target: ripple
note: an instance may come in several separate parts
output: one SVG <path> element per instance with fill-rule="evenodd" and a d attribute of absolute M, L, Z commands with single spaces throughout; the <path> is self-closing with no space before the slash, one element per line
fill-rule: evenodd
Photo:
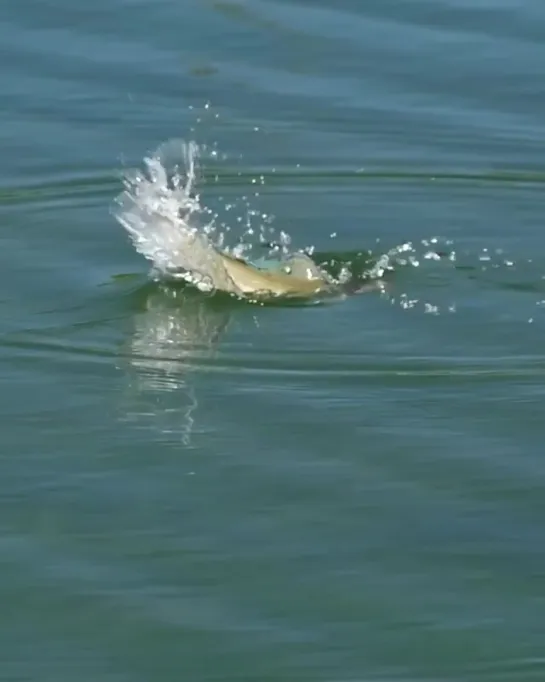
<path fill-rule="evenodd" d="M 482 173 L 444 172 L 408 170 L 380 169 L 339 168 L 327 170 L 275 169 L 255 167 L 241 171 L 218 168 L 208 165 L 200 174 L 200 181 L 206 185 L 219 186 L 243 186 L 252 187 L 258 179 L 260 185 L 273 186 L 283 185 L 287 186 L 304 187 L 315 185 L 319 187 L 340 183 L 350 184 L 372 180 L 408 183 L 468 183 L 475 186 L 482 185 L 506 185 L 515 188 L 521 185 L 545 185 L 545 172 L 531 171 L 502 171 Z M 26 185 L 6 186 L 0 187 L 0 205 L 7 206 L 54 202 L 80 198 L 110 198 L 120 188 L 120 178 L 117 174 L 75 177 Z"/>

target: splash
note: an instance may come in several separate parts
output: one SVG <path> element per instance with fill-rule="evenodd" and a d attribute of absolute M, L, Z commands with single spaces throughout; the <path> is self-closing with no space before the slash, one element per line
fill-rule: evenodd
<path fill-rule="evenodd" d="M 196 143 L 175 140 L 162 145 L 151 155 L 144 158 L 144 169 L 132 169 L 126 172 L 123 179 L 124 191 L 115 199 L 112 213 L 128 233 L 137 252 L 152 262 L 154 271 L 160 275 L 181 278 L 203 291 L 210 291 L 227 279 L 227 274 L 214 247 L 221 239 L 207 210 L 201 206 L 199 196 L 195 191 L 198 175 L 199 148 Z"/>
<path fill-rule="evenodd" d="M 224 208 L 231 225 L 220 222 L 219 215 L 203 204 L 196 190 L 199 180 L 199 160 L 208 149 L 182 140 L 171 140 L 160 146 L 155 152 L 144 158 L 143 168 L 133 168 L 126 171 L 123 178 L 124 189 L 114 201 L 112 212 L 117 221 L 125 228 L 136 250 L 152 263 L 152 272 L 156 279 L 182 279 L 206 293 L 218 289 L 242 296 L 243 292 L 227 267 L 222 254 L 244 257 L 266 269 L 270 267 L 301 277 L 323 277 L 328 284 L 343 286 L 351 282 L 361 254 L 356 256 L 354 262 L 345 255 L 336 260 L 326 254 L 321 258 L 314 258 L 314 246 L 293 252 L 291 236 L 282 230 L 277 233 L 272 225 L 273 217 L 259 212 L 252 207 L 248 196 L 226 202 Z M 378 279 L 389 266 L 384 263 L 375 269 Z M 295 262 L 305 264 L 304 273 L 294 270 Z M 369 279 L 362 271 L 358 271 L 358 278 Z M 210 156 L 216 160 L 219 154 L 213 149 Z M 241 208 L 244 214 L 235 218 L 235 212 Z M 238 237 L 232 227 L 240 231 Z M 260 184 L 265 184 L 261 175 Z"/>
<path fill-rule="evenodd" d="M 270 226 L 271 218 L 250 208 L 248 197 L 243 197 L 247 207 L 244 230 L 234 247 L 229 247 L 231 226 L 220 223 L 218 214 L 202 204 L 196 190 L 198 179 L 198 161 L 205 148 L 200 148 L 196 143 L 173 140 L 162 145 L 152 154 L 144 158 L 144 169 L 131 169 L 124 174 L 124 190 L 114 201 L 112 213 L 129 235 L 137 252 L 152 262 L 152 272 L 159 278 L 182 279 L 205 292 L 219 290 L 240 296 L 246 295 L 241 280 L 234 277 L 233 264 L 224 256 L 247 257 L 260 246 L 260 256 L 269 257 L 268 266 L 286 273 L 285 262 L 294 260 L 289 251 L 290 236 L 281 231 L 265 255 L 263 248 L 274 235 L 274 229 Z M 252 226 L 257 215 L 263 220 L 257 229 Z M 230 202 L 225 205 L 226 211 L 232 210 L 236 202 Z M 217 152 L 213 149 L 212 156 L 217 158 Z"/>
<path fill-rule="evenodd" d="M 243 296 L 225 267 L 221 252 L 249 258 L 255 262 L 272 258 L 285 262 L 294 254 L 291 236 L 283 231 L 277 232 L 272 225 L 274 217 L 261 213 L 252 206 L 252 199 L 245 195 L 235 199 L 225 200 L 219 197 L 227 222 L 221 222 L 219 214 L 203 204 L 197 190 L 200 181 L 199 162 L 207 153 L 215 163 L 219 156 L 217 150 L 181 140 L 171 140 L 160 146 L 156 151 L 144 158 L 143 169 L 128 169 L 124 175 L 124 189 L 114 201 L 112 213 L 129 235 L 137 251 L 152 263 L 152 273 L 156 279 L 182 279 L 206 293 L 219 289 Z M 436 236 L 416 242 L 408 241 L 392 247 L 351 252 L 317 251 L 311 246 L 301 249 L 329 279 L 342 295 L 369 290 L 368 282 L 382 282 L 391 273 L 405 270 L 406 276 L 396 278 L 396 289 L 385 293 L 390 302 L 406 310 L 421 310 L 426 313 L 457 312 L 456 301 L 445 301 L 436 285 L 441 282 L 443 289 L 451 283 L 449 273 L 460 272 L 482 279 L 495 271 L 514 270 L 514 261 L 499 251 L 493 253 L 486 250 L 476 258 L 474 253 L 463 253 L 450 241 Z M 407 276 L 407 271 L 418 271 L 426 267 L 426 284 Z M 419 293 L 399 291 L 401 286 L 419 289 Z M 255 182 L 260 186 L 266 183 L 262 175 Z"/>

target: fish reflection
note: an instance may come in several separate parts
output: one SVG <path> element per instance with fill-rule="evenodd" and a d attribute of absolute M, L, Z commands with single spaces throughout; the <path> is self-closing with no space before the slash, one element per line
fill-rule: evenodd
<path fill-rule="evenodd" d="M 134 316 L 131 336 L 124 351 L 124 363 L 128 379 L 127 402 L 124 409 L 124 419 L 138 424 L 142 428 L 152 428 L 166 439 L 171 440 L 180 438 L 183 444 L 190 445 L 195 425 L 195 412 L 199 406 L 195 388 L 196 370 L 212 357 L 228 325 L 231 313 L 225 302 L 220 302 L 188 288 L 178 289 L 161 286 L 149 293 L 144 302 L 144 308 Z"/>

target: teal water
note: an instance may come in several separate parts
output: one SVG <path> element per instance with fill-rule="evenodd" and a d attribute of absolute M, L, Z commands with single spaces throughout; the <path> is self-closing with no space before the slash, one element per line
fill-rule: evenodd
<path fill-rule="evenodd" d="M 540 681 L 545 679 L 545 466 L 544 462 L 545 204 L 545 5 L 537 0 L 289 1 L 183 2 L 30 0 L 0 4 L 0 242 L 0 679 L 39 682 L 208 680 L 403 681 Z M 158 282 L 110 212 L 125 167 L 140 166 L 144 156 L 171 138 L 192 140 L 218 152 L 202 158 L 200 201 L 218 214 L 231 239 L 269 225 L 290 235 L 293 246 L 331 254 L 394 253 L 386 289 L 314 306 L 260 306 L 214 297 Z"/>

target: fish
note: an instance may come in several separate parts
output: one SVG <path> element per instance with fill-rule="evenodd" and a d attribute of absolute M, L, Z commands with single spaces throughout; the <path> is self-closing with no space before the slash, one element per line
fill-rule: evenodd
<path fill-rule="evenodd" d="M 262 258 L 252 261 L 221 250 L 206 242 L 206 273 L 202 275 L 209 283 L 214 291 L 234 295 L 240 298 L 256 301 L 265 301 L 273 299 L 306 299 L 343 296 L 374 291 L 384 291 L 386 287 L 383 279 L 352 278 L 344 282 L 339 281 L 303 252 L 296 252 L 282 258 Z M 167 268 L 167 274 L 176 279 L 180 279 L 195 283 L 195 278 L 200 279 L 198 272 L 189 272 L 182 267 Z"/>
<path fill-rule="evenodd" d="M 231 284 L 235 288 L 234 292 L 245 297 L 256 298 L 282 297 L 287 298 L 310 298 L 322 294 L 333 293 L 335 287 L 333 282 L 326 273 L 319 268 L 309 257 L 302 253 L 296 253 L 283 260 L 272 259 L 268 260 L 263 259 L 253 262 L 218 251 L 224 270 Z"/>

